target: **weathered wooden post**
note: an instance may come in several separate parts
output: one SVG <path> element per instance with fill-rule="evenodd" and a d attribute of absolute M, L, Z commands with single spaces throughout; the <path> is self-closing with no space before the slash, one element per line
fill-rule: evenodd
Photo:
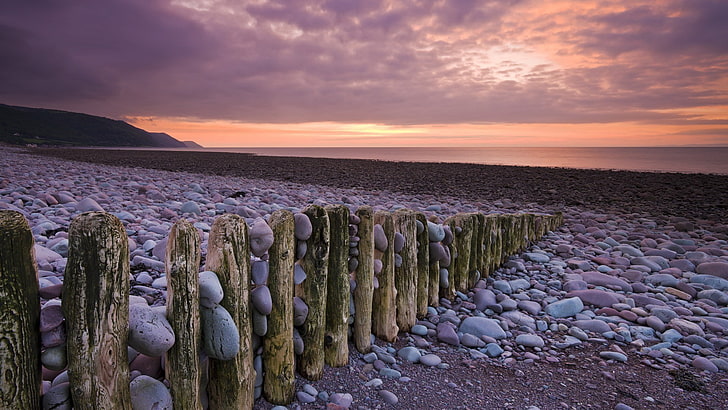
<path fill-rule="evenodd" d="M 397 325 L 401 331 L 409 331 L 415 325 L 417 318 L 417 252 L 416 219 L 414 212 L 410 210 L 401 209 L 394 212 L 393 219 L 395 230 L 405 239 L 402 250 L 396 248 L 396 240 L 391 243 L 394 252 L 398 252 L 400 263 L 398 267 L 395 262 L 396 314 Z"/>
<path fill-rule="evenodd" d="M 450 255 L 450 264 L 447 268 L 449 274 L 447 283 L 449 287 L 440 287 L 440 297 L 447 299 L 452 300 L 458 287 L 460 280 L 460 265 L 462 261 L 460 257 L 459 240 L 461 234 L 457 234 L 457 228 L 460 223 L 460 219 L 461 215 L 457 214 L 446 218 L 442 225 L 448 226 L 453 238 L 451 242 L 447 245 Z"/>
<path fill-rule="evenodd" d="M 485 216 L 481 213 L 474 213 L 472 216 L 474 229 L 472 239 L 470 268 L 468 284 L 468 289 L 473 288 L 478 280 L 485 275 L 484 261 L 483 260 L 484 248 Z"/>
<path fill-rule="evenodd" d="M 329 262 L 327 282 L 326 319 L 326 330 L 324 339 L 325 363 L 336 368 L 348 364 L 348 331 L 349 305 L 351 294 L 348 268 L 349 246 L 349 209 L 341 204 L 335 206 L 327 206 L 326 210 L 330 225 L 330 239 Z"/>
<path fill-rule="evenodd" d="M 107 408 L 112 409 L 130 409 L 129 371 L 127 354 L 129 301 L 129 278 L 130 274 L 128 240 L 125 230 L 119 219 L 110 214 L 102 212 L 90 212 L 79 215 L 70 223 L 68 261 L 65 273 L 63 303 L 67 332 L 68 372 L 74 408 L 81 409 Z"/>
<path fill-rule="evenodd" d="M 326 313 L 327 281 L 330 237 L 328 216 L 324 208 L 316 205 L 310 205 L 302 212 L 309 217 L 313 228 L 311 237 L 307 241 L 307 251 L 301 263 L 307 277 L 301 284 L 296 286 L 295 292 L 307 305 L 309 309 L 307 319 L 301 327 L 301 336 L 304 342 L 304 350 L 299 359 L 297 364 L 299 372 L 302 376 L 310 380 L 318 380 L 323 376 L 324 356 L 324 336 L 326 325 Z"/>
<path fill-rule="evenodd" d="M 354 278 L 357 284 L 354 293 L 354 300 L 356 312 L 353 332 L 354 336 L 354 343 L 358 351 L 362 353 L 367 353 L 371 350 L 372 316 L 373 284 L 374 271 L 373 260 L 374 247 L 373 238 L 373 211 L 371 207 L 367 206 L 362 206 L 357 209 L 356 214 L 360 220 L 358 227 L 358 235 L 360 239 L 358 247 L 358 265 L 355 271 Z"/>
<path fill-rule="evenodd" d="M 427 312 L 429 293 L 429 273 L 430 269 L 429 265 L 429 236 L 427 226 L 427 221 L 423 213 L 417 212 L 415 215 L 416 221 L 420 223 L 417 226 L 416 237 L 417 245 L 417 286 L 416 309 L 416 314 L 418 318 L 422 318 L 426 316 Z"/>
<path fill-rule="evenodd" d="M 0 215 L 0 365 L 0 408 L 39 409 L 41 376 L 39 322 L 40 308 L 39 304 L 37 272 L 33 252 L 34 240 L 28 223 L 20 212 L 1 210 Z"/>
<path fill-rule="evenodd" d="M 394 248 L 393 244 L 394 236 L 394 229 L 392 216 L 389 212 L 381 211 L 377 211 L 374 216 L 374 223 L 382 227 L 388 246 L 384 251 L 379 250 L 375 250 L 375 258 L 380 259 L 382 263 L 382 270 L 377 276 L 379 287 L 374 290 L 373 296 L 372 319 L 372 329 L 374 334 L 381 339 L 390 342 L 395 341 L 399 329 L 396 323 L 396 293 L 394 273 Z"/>
<path fill-rule="evenodd" d="M 268 222 L 274 234 L 274 241 L 269 251 L 269 274 L 268 285 L 271 295 L 273 307 L 268 319 L 268 332 L 263 342 L 264 349 L 263 356 L 264 367 L 266 371 L 264 377 L 263 394 L 269 402 L 280 405 L 286 405 L 293 401 L 295 392 L 295 359 L 293 343 L 293 307 L 294 285 L 293 274 L 294 270 L 296 241 L 294 235 L 294 217 L 291 212 L 279 210 L 272 214 Z"/>
<path fill-rule="evenodd" d="M 248 239 L 248 228 L 244 219 L 234 214 L 225 214 L 218 217 L 214 222 L 210 232 L 205 269 L 216 273 L 223 288 L 224 296 L 220 303 L 231 315 L 239 331 L 240 339 L 240 350 L 232 360 L 222 360 L 210 359 L 208 391 L 210 408 L 229 409 L 244 409 L 253 408 L 255 372 L 253 366 L 251 309 L 249 301 L 250 275 L 250 245 Z"/>
<path fill-rule="evenodd" d="M 199 357 L 201 329 L 200 324 L 199 294 L 198 275 L 201 257 L 200 246 L 200 238 L 196 228 L 186 220 L 181 219 L 172 226 L 167 244 L 165 261 L 168 284 L 167 306 L 167 317 L 175 336 L 175 343 L 166 354 L 165 369 L 165 376 L 168 381 L 175 409 L 202 409 L 200 397 L 200 366 Z"/>

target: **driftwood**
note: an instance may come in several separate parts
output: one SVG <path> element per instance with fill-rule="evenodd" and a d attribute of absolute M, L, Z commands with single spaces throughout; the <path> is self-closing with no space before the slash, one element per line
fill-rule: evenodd
<path fill-rule="evenodd" d="M 198 274 L 201 259 L 199 234 L 192 224 L 182 218 L 172 226 L 167 244 L 166 255 L 167 289 L 167 317 L 175 335 L 175 343 L 167 353 L 165 364 L 165 376 L 168 381 L 175 409 L 202 409 L 200 390 L 201 377 L 199 356 L 201 331 L 200 320 Z"/>
<path fill-rule="evenodd" d="M 263 393 L 267 401 L 275 404 L 284 405 L 289 404 L 293 400 L 295 392 L 295 374 L 293 338 L 293 277 L 296 241 L 294 235 L 294 218 L 292 213 L 288 211 L 276 211 L 270 217 L 269 224 L 274 234 L 274 241 L 269 251 L 269 272 L 268 285 L 271 295 L 273 308 L 268 318 L 268 332 L 263 342 L 263 361 L 266 371 L 264 376 Z"/>
<path fill-rule="evenodd" d="M 250 245 L 248 239 L 248 227 L 243 218 L 233 214 L 224 214 L 214 221 L 209 238 L 205 269 L 216 273 L 223 288 L 224 296 L 220 304 L 230 313 L 239 331 L 240 339 L 240 350 L 232 360 L 220 360 L 210 359 L 208 393 L 210 408 L 229 409 L 253 408 L 255 372 L 253 366 L 251 308 L 249 300 L 250 268 Z"/>
<path fill-rule="evenodd" d="M 72 221 L 69 228 L 69 251 L 65 277 L 63 305 L 67 331 L 68 372 L 74 409 L 112 408 L 117 409 L 130 409 L 129 371 L 127 355 L 130 274 L 128 241 L 125 230 L 120 220 L 111 214 L 100 212 L 83 213 Z"/>
<path fill-rule="evenodd" d="M 40 409 L 40 391 L 41 377 L 40 352 L 38 286 L 36 266 L 33 254 L 33 237 L 27 221 L 20 212 L 1 210 L 0 216 L 0 369 L 0 408 Z"/>

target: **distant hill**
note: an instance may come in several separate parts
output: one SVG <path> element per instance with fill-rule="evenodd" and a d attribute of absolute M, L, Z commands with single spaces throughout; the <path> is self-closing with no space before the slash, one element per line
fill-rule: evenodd
<path fill-rule="evenodd" d="M 105 146 L 128 147 L 185 147 L 185 144 L 164 133 L 152 133 L 133 126 L 123 121 L 85 114 L 55 110 L 23 107 L 0 104 L 0 142 L 19 145 L 33 144 L 42 145 L 71 146 Z"/>
<path fill-rule="evenodd" d="M 182 141 L 183 144 L 188 148 L 204 148 L 204 147 L 197 143 L 193 141 Z"/>

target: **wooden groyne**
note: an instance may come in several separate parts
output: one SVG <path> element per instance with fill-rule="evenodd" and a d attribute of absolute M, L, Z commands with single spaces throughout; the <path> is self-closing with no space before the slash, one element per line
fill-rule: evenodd
<path fill-rule="evenodd" d="M 480 279 L 488 276 L 507 258 L 563 223 L 563 215 L 466 213 L 453 215 L 444 221 L 429 220 L 424 213 L 410 210 L 377 211 L 365 206 L 353 212 L 343 206 L 321 207 L 313 204 L 297 215 L 280 209 L 268 217 L 264 232 L 269 243 L 261 249 L 258 226 L 252 228 L 239 216 L 225 214 L 216 218 L 210 233 L 204 270 L 216 273 L 224 294 L 218 305 L 229 313 L 239 336 L 232 357 L 202 358 L 203 340 L 199 279 L 201 257 L 199 232 L 188 222 L 180 219 L 170 231 L 165 262 L 168 287 L 166 314 L 174 334 L 174 344 L 165 354 L 165 375 L 176 408 L 199 409 L 207 402 L 211 408 L 250 408 L 260 394 L 273 404 L 289 404 L 294 398 L 295 372 L 312 381 L 321 378 L 324 366 L 341 366 L 348 363 L 349 338 L 354 348 L 363 353 L 371 351 L 371 334 L 385 341 L 395 341 L 399 331 L 407 331 L 443 298 L 452 299 L 457 292 L 467 292 Z M 127 337 L 129 326 L 129 251 L 122 223 L 109 213 L 93 212 L 76 217 L 69 228 L 69 253 L 63 297 L 70 390 L 75 408 L 128 408 L 130 401 Z M 0 396 L 0 408 L 39 408 L 41 379 L 38 280 L 30 228 L 21 213 L 0 210 L 0 363 L 3 369 Z M 265 265 L 265 281 L 250 273 L 254 264 Z M 259 303 L 261 295 L 268 295 L 269 305 Z"/>

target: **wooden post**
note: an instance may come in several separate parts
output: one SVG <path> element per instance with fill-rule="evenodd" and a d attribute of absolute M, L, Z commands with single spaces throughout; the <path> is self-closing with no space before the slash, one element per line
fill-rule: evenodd
<path fill-rule="evenodd" d="M 382 271 L 377 277 L 380 286 L 373 292 L 372 324 L 373 332 L 376 336 L 385 341 L 392 342 L 396 340 L 398 329 L 396 322 L 396 292 L 394 274 L 394 250 L 393 252 L 394 230 L 392 216 L 389 212 L 381 211 L 377 211 L 374 216 L 374 223 L 382 226 L 389 245 L 384 252 L 376 251 L 375 257 L 379 256 L 382 263 Z"/>
<path fill-rule="evenodd" d="M 216 273 L 223 288 L 224 296 L 220 304 L 230 313 L 238 329 L 240 337 L 240 350 L 233 359 L 224 361 L 210 358 L 208 392 L 210 408 L 229 409 L 244 409 L 253 408 L 255 372 L 253 366 L 251 308 L 249 301 L 250 273 L 250 245 L 248 239 L 248 228 L 243 218 L 234 214 L 223 214 L 214 221 L 209 238 L 205 269 Z"/>
<path fill-rule="evenodd" d="M 39 409 L 41 376 L 39 322 L 40 308 L 39 304 L 37 272 L 33 252 L 34 240 L 28 223 L 20 212 L 1 210 L 0 216 L 0 369 L 0 408 Z"/>
<path fill-rule="evenodd" d="M 424 228 L 421 233 L 416 233 L 417 259 L 417 281 L 416 314 L 418 318 L 423 318 L 427 315 L 427 311 L 429 294 L 429 242 L 427 225 L 427 221 L 423 213 L 417 212 L 415 215 L 416 221 L 420 222 Z"/>
<path fill-rule="evenodd" d="M 310 205 L 302 211 L 308 216 L 311 222 L 313 231 L 311 236 L 307 241 L 307 252 L 303 259 L 301 264 L 307 275 L 306 279 L 301 284 L 296 286 L 296 294 L 308 305 L 309 311 L 306 321 L 300 328 L 302 338 L 304 342 L 304 350 L 298 361 L 298 371 L 304 377 L 310 380 L 318 380 L 323 376 L 324 354 L 324 338 L 326 318 L 327 279 L 330 237 L 328 216 L 324 208 L 316 205 Z"/>
<path fill-rule="evenodd" d="M 440 270 L 439 261 L 435 261 L 429 265 L 429 271 L 428 276 L 429 280 L 428 289 L 428 302 L 429 306 L 438 307 L 439 305 L 440 283 Z"/>
<path fill-rule="evenodd" d="M 65 273 L 63 306 L 67 331 L 68 372 L 73 403 L 75 409 L 130 409 L 129 371 L 127 355 L 129 300 L 129 278 L 130 274 L 128 240 L 125 230 L 119 219 L 110 214 L 102 212 L 90 212 L 79 215 L 70 223 L 68 261 Z"/>
<path fill-rule="evenodd" d="M 483 253 L 485 225 L 485 216 L 480 213 L 472 213 L 473 227 L 473 231 L 471 251 L 471 259 L 468 285 L 468 289 L 473 288 L 480 277 L 484 277 L 485 273 L 483 258 Z"/>
<path fill-rule="evenodd" d="M 269 224 L 274 234 L 274 241 L 269 251 L 269 273 L 268 286 L 271 293 L 272 304 L 273 308 L 268 318 L 268 332 L 263 342 L 263 360 L 266 371 L 264 377 L 263 394 L 268 402 L 279 405 L 287 405 L 293 401 L 295 392 L 295 358 L 293 344 L 293 275 L 296 252 L 296 241 L 294 235 L 294 215 L 288 211 L 279 210 L 270 215 Z"/>
<path fill-rule="evenodd" d="M 169 382 L 170 390 L 175 408 L 201 410 L 202 406 L 200 398 L 200 383 L 201 377 L 199 357 L 201 328 L 200 321 L 198 275 L 201 257 L 200 246 L 200 238 L 196 228 L 186 220 L 181 219 L 172 226 L 167 244 L 166 258 L 165 262 L 168 282 L 167 309 L 167 317 L 175 336 L 175 343 L 167 353 L 165 364 L 165 377 Z"/>
<path fill-rule="evenodd" d="M 407 332 L 416 324 L 417 316 L 417 251 L 416 220 L 414 212 L 404 209 L 400 209 L 393 213 L 393 219 L 395 230 L 403 236 L 405 241 L 403 249 L 399 253 L 401 260 L 401 266 L 395 266 L 396 312 L 396 323 L 400 330 Z M 394 242 L 389 242 L 392 247 Z"/>
<path fill-rule="evenodd" d="M 357 209 L 356 214 L 360 219 L 358 226 L 358 235 L 360 239 L 358 247 L 359 255 L 358 257 L 359 263 L 354 275 L 357 285 L 354 291 L 355 313 L 353 335 L 354 333 L 354 343 L 358 351 L 362 353 L 367 353 L 371 350 L 372 316 L 373 282 L 374 273 L 373 258 L 374 245 L 373 242 L 373 212 L 371 207 L 367 206 L 362 206 Z"/>
<path fill-rule="evenodd" d="M 459 214 L 456 220 L 456 226 L 460 228 L 460 233 L 454 236 L 458 255 L 456 266 L 457 270 L 454 276 L 456 277 L 455 290 L 465 292 L 469 289 L 468 286 L 471 268 L 471 254 L 473 251 L 472 243 L 474 227 L 472 214 Z"/>
<path fill-rule="evenodd" d="M 327 281 L 326 318 L 326 328 L 324 340 L 325 362 L 328 366 L 339 367 L 348 364 L 348 332 L 349 304 L 351 296 L 348 267 L 348 259 L 350 246 L 348 225 L 349 217 L 349 209 L 342 205 L 325 207 L 330 225 L 330 239 L 329 262 Z"/>

